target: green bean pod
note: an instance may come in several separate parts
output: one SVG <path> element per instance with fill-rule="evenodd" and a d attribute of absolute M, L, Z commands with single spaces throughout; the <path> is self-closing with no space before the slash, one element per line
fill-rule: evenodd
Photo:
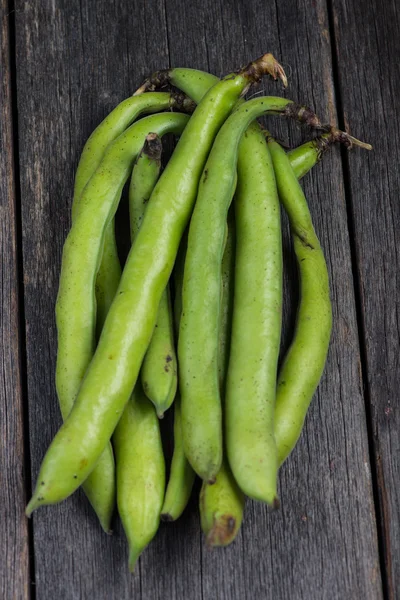
<path fill-rule="evenodd" d="M 206 482 L 203 482 L 200 494 L 200 510 L 201 526 L 206 538 L 207 544 L 212 547 L 223 547 L 229 545 L 236 537 L 242 523 L 245 498 L 243 493 L 237 484 L 226 460 L 223 460 L 221 468 L 216 477 L 215 483 L 211 485 Z"/>
<path fill-rule="evenodd" d="M 290 165 L 290 159 L 273 138 L 268 138 L 268 144 L 273 162 L 277 185 L 281 201 L 288 215 L 300 276 L 300 300 L 294 337 L 280 370 L 277 385 L 277 393 L 275 413 L 275 434 L 278 450 L 278 460 L 281 465 L 294 447 L 300 435 L 308 408 L 322 375 L 326 360 L 332 327 L 332 312 L 329 294 L 329 280 L 325 259 L 313 226 L 307 203 L 294 171 Z"/>
<path fill-rule="evenodd" d="M 323 155 L 332 143 L 339 142 L 348 147 L 355 145 L 368 150 L 372 149 L 371 145 L 358 140 L 344 132 L 332 128 L 329 132 L 288 152 L 288 157 L 297 178 L 300 179 L 321 160 Z M 145 84 L 144 89 L 154 89 L 169 82 L 184 92 L 195 101 L 199 102 L 208 89 L 214 85 L 218 78 L 206 72 L 191 69 L 175 68 L 156 73 Z M 247 131 L 247 144 L 251 155 L 258 144 L 259 135 L 255 127 L 251 126 Z M 294 447 L 296 439 L 293 444 L 286 449 L 280 446 L 281 442 L 285 444 L 285 437 L 276 439 L 278 454 L 280 465 Z M 282 421 L 286 417 L 285 413 L 279 409 Z M 250 137 L 253 138 L 254 147 L 250 148 Z"/>
<path fill-rule="evenodd" d="M 189 99 L 184 100 L 183 96 L 166 93 L 155 93 L 140 97 L 132 97 L 119 104 L 103 121 L 94 131 L 85 144 L 76 172 L 72 210 L 73 220 L 79 212 L 80 199 L 84 188 L 99 165 L 109 144 L 124 131 L 127 126 L 141 114 L 156 112 L 180 105 L 184 102 L 186 107 L 190 103 Z M 109 533 L 112 514 L 115 503 L 115 475 L 114 456 L 110 443 L 105 449 L 96 467 L 83 484 L 84 491 L 96 513 L 104 530 Z M 114 221 L 106 228 L 103 254 L 96 282 L 97 321 L 96 328 L 99 337 L 106 315 L 113 299 L 121 276 L 121 272 L 114 231 Z M 60 406 L 63 420 L 67 418 L 72 406 L 81 382 L 76 380 L 75 396 L 59 395 Z"/>
<path fill-rule="evenodd" d="M 211 485 L 204 481 L 201 489 L 199 506 L 200 510 L 201 526 L 206 538 L 207 544 L 212 547 L 228 545 L 234 540 L 240 528 L 243 517 L 245 498 L 243 493 L 238 486 L 233 476 L 226 458 L 223 457 L 221 468 L 216 477 L 215 483 Z M 227 237 L 223 256 L 221 274 L 222 285 L 219 350 L 219 378 L 222 397 L 224 397 L 224 389 L 229 356 L 233 302 L 235 247 L 235 228 L 233 212 L 231 209 L 228 214 L 228 220 Z"/>
<path fill-rule="evenodd" d="M 203 481 L 200 497 L 200 512 L 202 528 L 209 546 L 226 546 L 234 540 L 240 527 L 243 518 L 244 496 L 233 477 L 228 465 L 224 459 L 221 469 L 217 476 L 215 484 L 210 485 Z M 226 361 L 229 357 L 230 326 L 232 314 L 234 269 L 234 260 L 233 221 L 228 229 L 228 237 L 222 264 L 222 292 L 221 315 L 220 356 L 219 368 L 220 372 L 220 383 L 223 384 L 223 374 L 227 369 Z M 303 144 L 288 154 L 290 160 L 297 177 L 302 177 L 322 158 L 322 154 L 327 149 L 332 141 L 331 134 L 324 134 L 321 138 L 317 138 L 310 143 Z M 252 124 L 246 132 L 247 136 L 245 143 L 241 142 L 239 153 L 247 147 L 249 151 L 249 156 L 254 157 L 258 146 L 249 147 L 251 138 L 256 141 L 258 134 L 254 132 L 254 128 Z M 244 175 L 239 169 L 238 175 L 239 179 Z M 254 178 L 254 171 L 250 177 Z M 292 164 L 292 155 L 295 159 Z"/>
<path fill-rule="evenodd" d="M 209 89 L 219 81 L 219 78 L 207 72 L 194 69 L 177 67 L 179 68 L 174 68 L 157 71 L 151 75 L 135 93 L 134 96 L 139 95 L 145 92 L 150 92 L 170 84 L 176 87 L 185 93 L 198 104 Z"/>
<path fill-rule="evenodd" d="M 72 209 L 72 220 L 79 211 L 79 200 L 86 185 L 100 163 L 110 143 L 123 133 L 127 127 L 141 115 L 155 113 L 174 108 L 192 112 L 194 108 L 193 101 L 181 94 L 160 92 L 147 94 L 141 97 L 133 96 L 123 101 L 97 126 L 88 139 L 85 145 L 76 171 Z M 113 219 L 106 229 L 104 241 L 104 250 L 97 274 L 96 287 L 97 321 L 97 336 L 99 337 L 110 305 L 114 297 L 121 275 L 121 270 L 115 237 L 115 225 Z"/>
<path fill-rule="evenodd" d="M 247 496 L 273 505 L 277 503 L 277 453 L 274 434 L 274 416 L 277 366 L 280 346 L 282 299 L 282 245 L 279 201 L 272 163 L 264 136 L 257 126 L 250 138 L 246 132 L 242 139 L 238 156 L 238 185 L 235 197 L 235 209 L 237 242 L 236 249 L 234 303 L 232 321 L 232 330 L 225 402 L 226 410 L 226 443 L 229 462 L 237 483 Z M 258 134 L 258 144 L 254 144 L 254 133 Z"/>
<path fill-rule="evenodd" d="M 330 147 L 334 143 L 340 143 L 349 148 L 356 146 L 360 147 L 364 149 L 371 150 L 372 146 L 359 140 L 348 134 L 333 127 L 328 132 L 305 143 L 292 150 L 287 153 L 292 167 L 298 179 L 300 179 L 316 164 L 321 160 L 324 154 Z M 265 132 L 268 138 L 269 133 Z"/>
<path fill-rule="evenodd" d="M 143 392 L 138 384 L 131 397 L 116 428 L 113 438 L 117 456 L 117 497 L 120 515 L 129 545 L 129 565 L 132 571 L 138 557 L 156 533 L 160 518 L 160 500 L 163 496 L 165 484 L 165 466 L 157 420 L 151 407 L 143 396 Z M 134 167 L 132 176 L 145 194 L 142 198 L 148 197 L 146 192 L 152 189 L 159 175 L 162 146 L 160 138 L 156 134 L 152 133 L 148 135 Z M 90 476 L 98 470 L 97 466 Z M 131 213 L 131 222 L 134 217 Z"/>
<path fill-rule="evenodd" d="M 182 403 L 182 419 L 185 453 L 196 473 L 203 479 L 212 484 L 220 468 L 222 457 L 222 430 L 221 407 L 218 377 L 218 340 L 221 280 L 220 275 L 227 212 L 233 195 L 236 178 L 236 167 L 239 142 L 244 131 L 254 119 L 266 113 L 283 114 L 317 125 L 319 121 L 311 111 L 295 104 L 290 100 L 274 97 L 263 97 L 250 100 L 238 108 L 226 121 L 216 137 L 201 178 L 195 207 L 190 224 L 182 296 L 183 305 L 178 344 L 179 380 Z"/>
<path fill-rule="evenodd" d="M 81 208 L 79 200 L 86 185 L 100 164 L 109 145 L 118 137 L 141 115 L 160 112 L 172 108 L 192 112 L 195 106 L 191 100 L 180 94 L 157 92 L 139 96 L 132 96 L 122 102 L 108 114 L 106 118 L 97 126 L 88 139 L 83 149 L 76 172 L 74 186 L 74 197 L 72 207 L 72 215 L 73 221 Z"/>
<path fill-rule="evenodd" d="M 34 494 L 25 512 L 29 515 L 38 506 L 60 501 L 74 492 L 94 468 L 114 429 L 134 386 L 155 325 L 159 303 L 170 276 L 181 238 L 189 219 L 195 200 L 199 179 L 216 133 L 240 96 L 266 73 L 284 77 L 282 69 L 271 55 L 265 55 L 235 74 L 231 74 L 212 87 L 195 110 L 168 164 L 154 190 L 141 227 L 128 257 L 117 293 L 106 319 L 97 348 L 81 386 L 72 411 L 54 439 L 43 460 Z M 64 352 L 57 369 L 60 373 L 62 362 L 81 371 L 83 360 L 71 361 L 78 354 L 92 355 L 93 349 L 94 280 L 100 260 L 105 228 L 111 220 L 137 151 L 134 143 L 129 143 L 129 130 L 112 146 L 82 195 L 82 208 L 67 239 L 64 250 L 57 317 Z M 169 119 L 169 131 L 182 130 L 184 115 L 171 114 L 163 118 Z M 161 116 L 156 115 L 142 120 L 132 127 L 147 127 L 142 123 Z M 168 129 L 164 121 L 164 129 L 147 129 L 146 134 L 153 131 L 160 134 Z M 118 151 L 111 164 L 107 159 L 117 147 Z M 82 377 L 82 372 L 72 374 Z M 69 323 L 73 314 L 73 326 Z"/>
<path fill-rule="evenodd" d="M 57 363 L 56 380 L 59 397 L 75 398 L 76 388 L 82 380 L 95 348 L 95 279 L 101 257 L 105 231 L 115 212 L 124 185 L 131 171 L 133 163 L 144 143 L 146 136 L 151 132 L 156 132 L 160 135 L 170 132 L 180 134 L 188 122 L 189 116 L 178 113 L 165 113 L 147 117 L 134 124 L 109 147 L 102 162 L 85 188 L 80 201 L 81 206 L 65 243 L 56 310 L 59 344 Z M 97 434 L 87 436 L 88 425 L 95 426 L 98 417 L 97 413 L 87 414 L 85 405 L 79 411 L 74 444 L 70 443 L 70 427 L 66 420 L 60 444 L 56 444 L 40 472 L 34 496 L 27 509 L 27 514 L 42 504 L 57 502 L 71 494 L 89 475 L 99 458 L 101 451 L 87 470 L 85 444 L 96 439 L 102 449 L 106 446 L 114 430 L 114 425 L 99 442 Z M 113 410 L 113 418 L 115 425 L 121 413 Z"/>
<path fill-rule="evenodd" d="M 102 122 L 93 132 L 85 144 L 76 172 L 72 208 L 72 219 L 74 220 L 80 209 L 80 200 L 83 190 L 99 165 L 106 151 L 107 146 L 119 136 L 138 116 L 181 106 L 190 111 L 193 107 L 193 103 L 181 94 L 159 93 L 150 93 L 145 96 L 128 98 L 117 106 Z M 97 466 L 84 483 L 83 488 L 90 502 L 97 514 L 103 528 L 106 532 L 110 532 L 110 524 L 115 501 L 115 474 L 114 459 L 111 443 L 104 450 Z M 97 336 L 99 337 L 109 307 L 114 297 L 121 276 L 121 272 L 114 231 L 114 221 L 106 228 L 103 254 L 96 280 L 97 324 L 96 322 Z M 63 421 L 67 418 L 79 388 L 81 381 L 76 381 L 74 396 L 58 392 Z"/>
<path fill-rule="evenodd" d="M 161 519 L 164 521 L 174 521 L 179 518 L 186 507 L 190 497 L 195 477 L 195 474 L 185 455 L 183 447 L 181 416 L 181 403 L 179 394 L 178 392 L 174 404 L 174 448 L 169 478 L 161 513 Z"/>
<path fill-rule="evenodd" d="M 186 507 L 190 497 L 195 478 L 195 474 L 184 453 L 181 418 L 181 399 L 178 391 L 174 404 L 174 447 L 169 478 L 168 482 L 162 510 L 161 519 L 165 521 L 174 521 L 180 517 Z M 181 315 L 182 303 L 182 293 L 184 262 L 186 254 L 187 240 L 187 234 L 183 235 L 174 268 L 173 277 L 175 295 L 174 306 L 174 322 L 176 333 L 178 334 Z"/>
<path fill-rule="evenodd" d="M 297 179 L 302 179 L 306 173 L 310 171 L 312 167 L 316 165 L 322 159 L 323 155 L 330 145 L 330 133 L 326 133 L 291 150 L 287 154 L 291 165 L 296 175 Z M 264 132 L 267 138 L 270 136 L 269 132 Z"/>
<path fill-rule="evenodd" d="M 117 499 L 118 509 L 129 544 L 129 568 L 133 571 L 138 558 L 157 532 L 160 520 L 160 514 L 164 496 L 165 484 L 165 465 L 158 418 L 152 403 L 146 398 L 139 383 L 135 388 L 133 393 L 114 432 L 113 440 L 116 457 L 117 485 Z"/>
<path fill-rule="evenodd" d="M 169 285 L 167 285 L 159 304 L 157 320 L 152 337 L 144 358 L 141 370 L 141 378 L 144 391 L 147 396 L 153 403 L 160 419 L 171 405 L 175 397 L 177 386 L 177 365 L 173 333 L 172 312 L 170 298 Z M 131 233 L 132 243 L 142 223 L 147 204 L 159 176 L 161 165 L 162 144 L 158 136 L 150 134 L 133 170 L 129 192 L 129 198 Z"/>

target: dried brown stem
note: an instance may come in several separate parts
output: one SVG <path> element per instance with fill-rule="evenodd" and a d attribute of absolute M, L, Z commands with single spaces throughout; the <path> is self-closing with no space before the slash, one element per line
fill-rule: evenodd
<path fill-rule="evenodd" d="M 287 78 L 283 68 L 271 53 L 266 53 L 239 71 L 239 73 L 243 74 L 252 84 L 260 81 L 264 75 L 270 75 L 275 80 L 280 79 L 285 87 L 287 87 Z"/>
<path fill-rule="evenodd" d="M 134 96 L 139 95 L 145 92 L 152 91 L 165 87 L 170 83 L 170 70 L 168 69 L 157 71 L 144 81 L 144 83 L 135 91 Z"/>

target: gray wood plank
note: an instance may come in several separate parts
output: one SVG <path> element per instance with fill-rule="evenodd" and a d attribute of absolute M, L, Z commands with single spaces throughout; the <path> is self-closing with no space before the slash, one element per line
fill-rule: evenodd
<path fill-rule="evenodd" d="M 226 550 L 210 552 L 203 547 L 198 520 L 196 495 L 181 521 L 175 524 L 165 524 L 141 560 L 138 574 L 129 576 L 126 566 L 126 545 L 119 525 L 112 539 L 103 535 L 83 495 L 79 493 L 58 506 L 43 509 L 33 516 L 37 598 L 127 598 L 133 596 L 151 600 L 169 595 L 173 599 L 274 597 L 280 599 L 351 597 L 381 598 L 381 588 L 370 477 L 364 406 L 359 370 L 359 355 L 343 179 L 339 155 L 336 149 L 305 183 L 316 227 L 326 251 L 333 284 L 335 330 L 327 370 L 313 404 L 301 442 L 281 472 L 281 511 L 269 515 L 263 506 L 248 502 L 244 527 L 234 545 Z M 322 0 L 311 6 L 290 0 L 284 5 L 266 5 L 259 0 L 237 3 L 144 3 L 127 5 L 120 0 L 111 3 L 82 0 L 80 6 L 71 3 L 21 2 L 17 6 L 18 93 L 25 286 L 32 471 L 35 478 L 42 457 L 60 422 L 54 386 L 55 340 L 54 308 L 62 246 L 69 227 L 74 167 L 85 139 L 107 111 L 139 85 L 143 75 L 155 69 L 172 65 L 209 68 L 219 76 L 267 50 L 274 52 L 291 73 L 289 95 L 312 105 L 325 119 L 336 119 L 326 8 Z M 295 292 L 293 262 L 286 230 L 286 288 Z M 299 141 L 298 129 L 268 120 L 277 136 Z M 294 302 L 285 301 L 285 342 L 287 346 L 295 312 Z M 281 93 L 279 86 L 264 84 L 269 93 Z"/>
<path fill-rule="evenodd" d="M 0 522 L 0 597 L 6 599 L 24 600 L 30 598 L 29 545 L 27 521 L 24 514 L 26 498 L 25 483 L 25 457 L 21 360 L 21 336 L 19 326 L 19 296 L 17 240 L 17 209 L 14 167 L 13 126 L 10 51 L 10 16 L 8 2 L 1 0 L 0 49 L 0 213 L 1 217 L 0 238 L 0 304 L 1 308 L 0 331 Z"/>
<path fill-rule="evenodd" d="M 20 141 L 20 149 L 27 358 L 32 476 L 35 481 L 45 451 L 61 423 L 54 383 L 56 340 L 54 308 L 57 291 L 62 247 L 69 228 L 74 172 L 83 145 L 90 133 L 108 112 L 138 87 L 147 71 L 168 65 L 163 2 L 156 1 L 143 3 L 83 1 L 79 3 L 18 0 L 16 8 L 18 79 L 17 83 Z M 127 546 L 119 522 L 111 538 L 101 531 L 94 514 L 83 494 L 79 492 L 60 505 L 46 508 L 33 515 L 36 582 L 37 597 L 41 600 L 96 598 L 100 599 L 140 597 L 140 568 L 132 577 L 127 568 Z"/>
<path fill-rule="evenodd" d="M 334 309 L 334 331 L 326 372 L 307 418 L 306 429 L 297 449 L 282 470 L 280 477 L 281 510 L 270 515 L 261 504 L 248 502 L 243 528 L 236 541 L 229 549 L 210 551 L 202 545 L 203 597 L 220 599 L 270 597 L 286 599 L 333 598 L 381 598 L 381 588 L 364 405 L 360 379 L 359 354 L 347 221 L 340 153 L 336 148 L 304 183 L 316 227 L 326 253 L 332 284 L 332 297 Z M 270 5 L 256 0 L 249 3 L 197 2 L 177 11 L 172 3 L 167 4 L 171 65 L 206 68 L 219 75 L 268 50 L 281 59 L 290 76 L 287 95 L 312 106 L 324 120 L 335 123 L 336 115 L 326 3 L 287 2 Z M 285 234 L 286 283 L 284 346 L 289 342 L 295 315 L 295 299 L 288 300 L 289 291 L 295 294 L 295 271 L 286 228 Z M 293 143 L 301 138 L 297 129 L 269 118 L 268 125 L 280 137 Z M 272 94 L 282 94 L 281 86 L 265 82 L 261 88 Z M 368 160 L 367 155 L 359 153 L 359 161 Z"/>
<path fill-rule="evenodd" d="M 365 137 L 375 148 L 367 158 L 355 152 L 345 158 L 348 175 L 350 208 L 353 222 L 358 285 L 361 299 L 360 305 L 366 363 L 366 383 L 372 422 L 372 443 L 376 467 L 387 594 L 389 598 L 397 598 L 400 590 L 400 491 L 400 426 L 398 392 L 400 385 L 400 364 L 399 360 L 400 328 L 399 312 L 400 266 L 399 250 L 400 242 L 400 206 L 399 202 L 400 176 L 398 165 L 400 161 L 400 128 L 398 115 L 400 88 L 400 67 L 397 58 L 400 52 L 400 9 L 398 3 L 369 0 L 360 4 L 343 0 L 334 0 L 332 4 L 340 90 L 344 121 L 349 130 Z"/>

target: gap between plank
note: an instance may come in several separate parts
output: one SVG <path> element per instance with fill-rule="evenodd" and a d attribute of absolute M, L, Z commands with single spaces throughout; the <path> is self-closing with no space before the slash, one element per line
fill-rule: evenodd
<path fill-rule="evenodd" d="M 358 258 L 355 240 L 356 233 L 355 229 L 352 198 L 350 182 L 350 171 L 347 148 L 340 147 L 343 174 L 347 220 L 349 235 L 352 274 L 359 345 L 363 391 L 366 419 L 369 455 L 378 544 L 379 558 L 383 596 L 385 600 L 389 600 L 388 575 L 385 558 L 386 553 L 385 548 L 384 522 L 380 504 L 378 465 L 373 430 L 370 387 L 368 381 L 367 370 L 366 333 L 362 305 L 360 281 L 358 267 Z M 331 43 L 333 80 L 335 93 L 339 129 L 346 131 L 340 84 L 340 77 L 338 59 L 338 51 L 336 41 L 334 15 L 332 0 L 327 0 L 327 8 L 329 31 Z"/>
<path fill-rule="evenodd" d="M 19 342 L 19 349 L 22 397 L 23 431 L 24 438 L 23 442 L 25 491 L 28 499 L 32 491 L 32 484 L 28 409 L 27 378 L 26 336 L 25 325 L 25 314 L 23 266 L 22 237 L 21 193 L 20 182 L 19 146 L 18 125 L 17 90 L 16 72 L 17 68 L 16 59 L 16 39 L 15 0 L 9 0 L 8 7 L 9 48 L 10 56 L 11 103 L 13 150 L 16 217 L 16 244 L 17 248 L 18 294 Z M 35 600 L 36 596 L 33 533 L 33 520 L 28 519 L 28 535 L 30 590 L 30 599 Z"/>

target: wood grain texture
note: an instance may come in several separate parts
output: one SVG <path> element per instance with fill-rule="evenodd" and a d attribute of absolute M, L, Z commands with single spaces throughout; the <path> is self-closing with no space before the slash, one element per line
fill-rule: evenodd
<path fill-rule="evenodd" d="M 110 110 L 137 88 L 147 70 L 168 66 L 163 2 L 140 3 L 83 1 L 31 2 L 21 0 L 16 3 L 17 81 L 19 121 L 27 357 L 28 365 L 27 376 L 31 440 L 32 476 L 35 481 L 45 451 L 61 423 L 54 383 L 56 344 L 54 309 L 58 285 L 62 247 L 69 228 L 74 172 L 84 143 L 91 132 Z M 44 509 L 33 516 L 36 587 L 36 596 L 42 600 L 64 599 L 140 597 L 140 567 L 132 577 L 127 570 L 127 546 L 119 522 L 111 538 L 101 531 L 95 516 L 84 495 L 80 492 L 60 505 Z"/>
<path fill-rule="evenodd" d="M 369 463 L 364 402 L 361 386 L 359 355 L 342 167 L 336 148 L 304 183 L 318 234 L 325 249 L 332 281 L 335 327 L 326 373 L 313 403 L 301 441 L 280 474 L 281 510 L 270 515 L 262 505 L 248 502 L 243 529 L 230 549 L 207 551 L 201 536 L 197 508 L 198 488 L 183 518 L 175 524 L 163 524 L 157 537 L 140 560 L 137 574 L 128 575 L 126 544 L 119 523 L 112 538 L 104 535 L 81 492 L 59 505 L 42 509 L 33 516 L 37 598 L 136 598 L 154 600 L 159 598 L 236 600 L 273 597 L 278 600 L 320 598 L 382 598 Z M 32 473 L 35 479 L 43 454 L 61 422 L 54 387 L 56 340 L 54 310 L 62 248 L 70 223 L 73 175 L 84 141 L 105 114 L 138 86 L 148 72 L 171 65 L 209 69 L 219 76 L 268 50 L 281 59 L 290 74 L 288 96 L 309 103 L 326 120 L 335 121 L 336 114 L 327 13 L 324 1 L 268 4 L 255 0 L 248 2 L 176 2 L 171 0 L 134 3 L 81 1 L 79 5 L 62 0 L 54 3 L 17 1 L 17 60 L 26 328 Z M 285 234 L 286 290 L 294 292 L 291 302 L 286 300 L 284 342 L 287 346 L 295 313 L 295 271 L 286 227 Z M 300 141 L 298 129 L 272 119 L 267 122 L 279 138 Z M 281 95 L 280 86 L 267 82 L 262 89 Z"/>
<path fill-rule="evenodd" d="M 210 552 L 202 545 L 202 586 L 204 597 L 221 599 L 268 597 L 299 599 L 352 597 L 381 598 L 381 586 L 368 453 L 366 422 L 360 376 L 360 364 L 342 169 L 339 150 L 335 149 L 304 183 L 316 228 L 325 249 L 331 278 L 335 325 L 327 369 L 308 416 L 305 432 L 296 450 L 282 470 L 280 478 L 281 510 L 271 515 L 259 504 L 248 502 L 243 529 L 234 545 L 224 551 Z M 335 123 L 336 115 L 327 14 L 325 3 L 278 2 L 276 6 L 255 1 L 238 3 L 205 2 L 175 10 L 167 4 L 168 39 L 172 65 L 208 68 L 219 76 L 267 50 L 279 57 L 290 75 L 287 95 L 296 100 L 310 104 L 324 120 Z M 267 125 L 281 138 L 292 143 L 300 138 L 297 127 L 288 127 L 270 118 Z M 287 346 L 295 315 L 295 303 L 286 294 L 284 344 Z M 287 261 L 286 291 L 293 291 L 295 274 L 286 228 L 285 247 Z M 283 94 L 280 86 L 266 81 L 261 89 L 273 94 Z M 187 25 L 187 43 L 182 36 L 182 19 Z"/>
<path fill-rule="evenodd" d="M 375 455 L 387 586 L 388 597 L 397 599 L 400 589 L 400 423 L 398 394 L 400 386 L 400 302 L 399 298 L 400 280 L 400 205 L 399 201 L 400 179 L 400 128 L 398 114 L 400 90 L 400 67 L 397 58 L 400 52 L 400 6 L 395 2 L 382 3 L 371 0 L 359 4 L 342 0 L 332 2 L 340 90 L 344 121 L 348 129 L 368 140 L 375 147 L 367 157 L 353 151 L 347 158 L 350 208 L 353 220 L 355 251 L 366 362 L 366 380 L 372 420 L 373 450 Z"/>
<path fill-rule="evenodd" d="M 0 598 L 24 600 L 30 597 L 29 549 L 27 521 L 24 515 L 26 498 L 25 489 L 23 406 L 19 320 L 19 301 L 17 239 L 17 209 L 14 174 L 10 48 L 9 10 L 8 3 L 2 0 L 0 10 L 1 17 L 0 32 L 0 191 L 0 304 L 1 308 L 0 331 L 0 533 Z"/>

